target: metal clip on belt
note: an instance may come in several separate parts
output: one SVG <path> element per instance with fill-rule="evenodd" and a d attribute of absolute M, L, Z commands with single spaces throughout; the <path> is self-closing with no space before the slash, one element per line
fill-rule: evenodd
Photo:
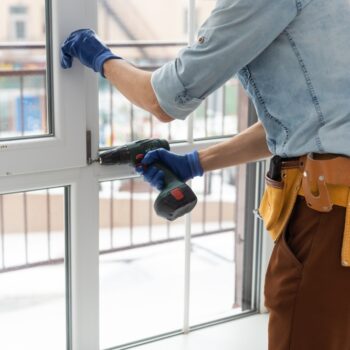
<path fill-rule="evenodd" d="M 311 153 L 300 158 L 299 163 L 300 168 L 303 173 L 302 188 L 302 193 L 305 197 L 308 206 L 313 209 L 322 212 L 328 212 L 332 210 L 333 204 L 339 204 L 346 207 L 348 203 L 334 203 L 330 194 L 330 186 L 340 186 L 339 190 L 343 189 L 340 187 L 350 187 L 350 158 L 332 155 L 317 155 L 317 157 Z"/>

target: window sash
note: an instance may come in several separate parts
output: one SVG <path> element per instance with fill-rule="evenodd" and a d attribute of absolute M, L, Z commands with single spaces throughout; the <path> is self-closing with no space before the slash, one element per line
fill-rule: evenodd
<path fill-rule="evenodd" d="M 96 118 L 97 108 L 91 108 L 92 105 L 96 105 L 97 97 L 97 77 L 91 72 L 79 65 L 70 71 L 64 71 L 60 66 L 60 47 L 63 40 L 70 32 L 78 27 L 94 26 L 97 20 L 96 15 L 96 0 L 61 1 L 53 2 L 46 0 L 47 23 L 48 37 L 47 53 L 48 87 L 48 97 L 53 107 L 48 109 L 48 113 L 54 121 L 53 135 L 25 138 L 20 138 L 12 140 L 0 140 L 0 161 L 3 165 L 0 176 L 5 176 L 32 173 L 85 166 L 86 162 L 86 138 L 87 120 Z M 53 91 L 49 88 L 53 85 Z"/>

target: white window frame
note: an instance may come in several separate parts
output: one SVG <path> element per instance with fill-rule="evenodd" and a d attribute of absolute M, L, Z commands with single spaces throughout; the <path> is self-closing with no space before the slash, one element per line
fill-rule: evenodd
<path fill-rule="evenodd" d="M 27 138 L 11 140 L 0 140 L 0 162 L 2 166 L 0 170 L 0 176 L 5 176 L 78 167 L 86 165 L 86 117 L 91 111 L 84 101 L 89 101 L 86 97 L 89 93 L 89 85 L 96 85 L 97 76 L 82 66 L 75 63 L 73 69 L 65 71 L 60 67 L 60 45 L 70 32 L 78 28 L 87 27 L 96 27 L 97 20 L 96 15 L 90 8 L 96 7 L 96 1 L 89 0 L 61 1 L 52 1 L 52 37 L 52 63 L 48 62 L 48 69 L 52 69 L 53 83 L 53 114 L 54 124 L 54 136 Z M 47 5 L 50 6 L 51 1 L 47 0 Z M 96 115 L 98 115 L 95 107 Z"/>
<path fill-rule="evenodd" d="M 54 137 L 43 137 L 5 141 L 0 141 L 0 161 L 3 165 L 0 171 L 0 193 L 2 194 L 60 186 L 70 186 L 70 218 L 66 218 L 70 225 L 70 242 L 66 242 L 70 247 L 70 255 L 67 260 L 70 284 L 67 299 L 69 305 L 67 331 L 68 337 L 67 350 L 99 350 L 99 234 L 99 216 L 98 212 L 99 196 L 99 181 L 96 177 L 94 167 L 87 166 L 86 129 L 92 130 L 92 152 L 97 155 L 98 149 L 98 80 L 96 74 L 75 62 L 73 69 L 65 71 L 60 68 L 59 56 L 61 43 L 71 31 L 84 27 L 97 28 L 97 0 L 53 0 L 46 3 L 52 6 L 52 60 L 54 101 L 55 133 Z"/>
<path fill-rule="evenodd" d="M 55 15 L 52 22 L 53 32 L 52 44 L 53 50 L 53 58 L 55 133 L 53 137 L 0 142 L 0 159 L 2 166 L 0 172 L 0 194 L 60 186 L 70 186 L 70 218 L 68 218 L 70 225 L 70 255 L 67 259 L 70 283 L 69 294 L 68 350 L 100 350 L 99 331 L 99 182 L 132 176 L 134 172 L 130 167 L 124 166 L 103 167 L 95 163 L 90 166 L 87 162 L 86 131 L 91 131 L 91 156 L 97 155 L 99 146 L 98 95 L 98 82 L 97 75 L 76 62 L 71 70 L 64 71 L 60 68 L 59 53 L 61 43 L 70 32 L 79 28 L 97 28 L 97 0 L 52 0 L 52 11 Z M 190 329 L 189 314 L 190 304 L 191 250 L 191 214 L 186 216 L 186 227 L 184 245 L 185 252 L 184 271 L 183 333 L 188 333 Z M 193 115 L 187 119 L 188 131 L 187 142 L 171 147 L 175 152 L 184 153 L 190 150 L 203 148 L 218 143 L 221 139 L 193 142 Z M 195 11 L 195 0 L 187 0 L 189 7 L 189 44 L 194 43 L 196 28 L 193 20 Z"/>

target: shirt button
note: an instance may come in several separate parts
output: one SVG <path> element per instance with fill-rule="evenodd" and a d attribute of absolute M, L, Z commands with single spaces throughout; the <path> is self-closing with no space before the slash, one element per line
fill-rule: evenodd
<path fill-rule="evenodd" d="M 205 40 L 204 36 L 200 36 L 198 39 L 198 42 L 201 44 L 203 44 Z"/>

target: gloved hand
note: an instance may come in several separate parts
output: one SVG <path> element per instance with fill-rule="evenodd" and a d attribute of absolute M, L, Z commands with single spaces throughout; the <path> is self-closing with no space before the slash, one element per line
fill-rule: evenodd
<path fill-rule="evenodd" d="M 141 163 L 144 166 L 138 166 L 136 169 L 137 172 L 143 175 L 145 180 L 155 187 L 160 190 L 164 187 L 164 172 L 156 167 L 152 166 L 152 163 L 157 162 L 161 163 L 167 167 L 177 176 L 179 180 L 185 182 L 197 176 L 203 176 L 203 170 L 199 158 L 198 152 L 196 151 L 182 155 L 178 155 L 163 149 L 157 149 L 147 153 Z"/>
<path fill-rule="evenodd" d="M 90 29 L 81 29 L 71 33 L 67 39 L 66 39 L 61 48 L 61 65 L 63 69 L 71 68 L 73 59 L 75 57 L 79 59 L 81 63 L 99 73 L 104 77 L 103 66 L 104 62 L 110 59 L 121 59 L 121 57 L 114 55 L 108 47 L 102 43 L 94 31 Z"/>

